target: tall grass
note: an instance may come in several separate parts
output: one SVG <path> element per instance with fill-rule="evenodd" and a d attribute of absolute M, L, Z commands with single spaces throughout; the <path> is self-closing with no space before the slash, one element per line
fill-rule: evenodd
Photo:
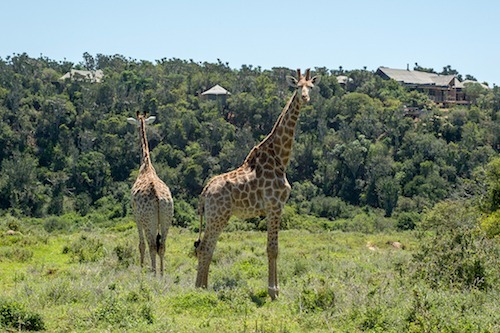
<path fill-rule="evenodd" d="M 266 233 L 258 231 L 232 231 L 221 234 L 211 268 L 208 290 L 194 289 L 197 261 L 192 255 L 192 244 L 198 235 L 186 229 L 172 227 L 167 240 L 167 250 L 164 277 L 156 277 L 147 269 L 139 268 L 136 230 L 126 220 L 114 225 L 79 228 L 57 227 L 58 223 L 30 222 L 29 226 L 19 223 L 20 235 L 0 235 L 0 254 L 23 249 L 32 252 L 31 256 L 0 255 L 1 301 L 12 309 L 39 319 L 40 326 L 32 328 L 53 332 L 194 332 L 499 332 L 499 289 L 495 283 L 484 289 L 474 287 L 458 289 L 451 287 L 436 288 L 413 273 L 415 254 L 420 252 L 419 239 L 413 231 L 377 233 L 330 231 L 285 230 L 280 233 L 280 254 L 278 261 L 281 292 L 278 301 L 271 302 L 267 294 Z M 26 329 L 0 320 L 0 330 Z M 390 244 L 396 240 L 405 245 L 405 250 L 397 249 Z M 489 269 L 490 279 L 498 279 L 499 270 Z"/>

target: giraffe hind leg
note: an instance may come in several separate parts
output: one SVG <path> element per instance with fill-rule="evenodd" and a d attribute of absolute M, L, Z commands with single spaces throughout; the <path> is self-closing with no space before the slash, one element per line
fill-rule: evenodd
<path fill-rule="evenodd" d="M 229 220 L 230 214 L 228 213 L 214 221 L 213 219 L 207 218 L 206 229 L 202 240 L 197 249 L 198 263 L 197 277 L 195 286 L 199 288 L 207 288 L 208 284 L 208 279 L 209 269 L 218 238 Z"/>
<path fill-rule="evenodd" d="M 139 246 L 140 260 L 140 264 L 142 268 L 144 265 L 145 254 L 145 250 L 146 246 L 144 236 L 144 231 L 140 222 L 137 222 L 137 225 L 139 237 Z"/>
<path fill-rule="evenodd" d="M 151 259 L 151 268 L 154 274 L 156 275 L 156 258 L 157 252 L 156 241 L 156 237 L 153 235 L 148 235 L 148 239 L 149 251 Z"/>
<path fill-rule="evenodd" d="M 157 251 L 160 261 L 160 275 L 163 275 L 164 269 L 164 261 L 166 246 L 166 239 L 168 234 L 168 230 L 172 223 L 173 215 L 173 202 L 164 201 L 160 203 L 159 216 L 159 231 L 156 238 Z"/>

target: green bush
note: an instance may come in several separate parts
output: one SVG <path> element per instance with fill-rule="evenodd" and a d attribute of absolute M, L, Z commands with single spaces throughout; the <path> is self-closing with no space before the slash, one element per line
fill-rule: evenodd
<path fill-rule="evenodd" d="M 478 214 L 461 202 L 445 201 L 438 204 L 424 215 L 423 219 L 419 226 L 420 234 L 420 246 L 413 256 L 412 261 L 414 278 L 423 279 L 433 288 L 445 287 L 462 289 L 474 287 L 480 289 L 484 289 L 488 286 L 487 265 L 488 257 L 494 255 L 487 252 L 491 249 L 480 231 L 479 233 L 476 223 Z"/>
<path fill-rule="evenodd" d="M 480 223 L 482 230 L 487 234 L 485 235 L 489 238 L 494 238 L 500 236 L 500 210 L 498 210 L 482 218 Z"/>
<path fill-rule="evenodd" d="M 183 200 L 179 200 L 174 202 L 175 207 L 174 212 L 174 218 L 173 225 L 185 228 L 191 228 L 196 229 L 197 232 L 199 227 L 198 221 L 199 217 L 198 214 L 195 210 L 190 204 Z"/>
<path fill-rule="evenodd" d="M 104 295 L 104 299 L 98 304 L 93 313 L 93 319 L 98 322 L 106 324 L 129 328 L 135 326 L 145 323 L 149 325 L 154 324 L 155 320 L 154 312 L 151 305 L 152 293 L 149 287 L 141 282 L 136 290 L 127 290 L 117 283 L 111 283 L 108 287 L 107 295 Z"/>
<path fill-rule="evenodd" d="M 335 197 L 318 196 L 311 199 L 311 205 L 310 212 L 315 216 L 327 218 L 331 219 L 344 218 L 349 218 L 351 215 L 351 209 L 341 198 Z"/>
<path fill-rule="evenodd" d="M 396 220 L 397 220 L 396 225 L 397 229 L 402 230 L 413 230 L 416 226 L 417 222 L 419 221 L 420 215 L 416 212 L 403 212 L 398 214 Z"/>
<path fill-rule="evenodd" d="M 10 328 L 14 330 L 40 331 L 45 329 L 45 324 L 42 318 L 39 314 L 31 312 L 25 309 L 21 304 L 11 301 L 0 299 L 0 327 Z"/>
<path fill-rule="evenodd" d="M 305 313 L 316 312 L 320 312 L 329 310 L 333 310 L 335 303 L 335 294 L 334 290 L 326 286 L 322 286 L 318 288 L 312 288 L 304 286 L 300 294 L 298 302 L 298 306 L 300 311 Z"/>
<path fill-rule="evenodd" d="M 135 253 L 134 249 L 131 244 L 119 244 L 114 247 L 113 252 L 116 254 L 119 266 L 121 266 L 125 268 L 129 267 L 134 261 L 135 257 Z"/>
<path fill-rule="evenodd" d="M 16 231 L 20 231 L 21 227 L 21 221 L 17 218 L 9 214 L 2 218 L 2 225 L 4 225 L 6 229 Z"/>
<path fill-rule="evenodd" d="M 181 313 L 185 311 L 200 312 L 207 312 L 212 311 L 219 305 L 219 301 L 216 294 L 207 292 L 196 291 L 192 291 L 177 296 L 171 299 L 170 303 L 173 309 L 177 313 Z"/>
<path fill-rule="evenodd" d="M 99 239 L 94 237 L 90 237 L 86 235 L 81 235 L 80 238 L 68 245 L 63 248 L 63 254 L 71 254 L 73 258 L 76 262 L 82 263 L 87 262 L 95 262 L 103 258 L 105 254 L 104 251 L 104 246 L 103 242 Z"/>
<path fill-rule="evenodd" d="M 349 219 L 341 219 L 333 221 L 331 225 L 331 229 L 336 230 L 341 230 L 345 232 L 359 232 L 367 234 L 382 231 L 393 230 L 395 226 L 395 221 L 391 218 L 387 218 L 376 212 L 368 211 L 370 212 L 363 212 L 356 214 L 353 218 Z"/>
<path fill-rule="evenodd" d="M 4 258 L 11 261 L 16 262 L 27 262 L 31 260 L 33 256 L 33 252 L 29 249 L 27 249 L 19 247 L 8 247 L 6 248 L 0 248 L 0 261 Z"/>
<path fill-rule="evenodd" d="M 43 224 L 43 227 L 47 232 L 52 233 L 56 231 L 69 231 L 71 224 L 68 220 L 61 217 L 52 216 L 52 217 L 47 218 Z"/>

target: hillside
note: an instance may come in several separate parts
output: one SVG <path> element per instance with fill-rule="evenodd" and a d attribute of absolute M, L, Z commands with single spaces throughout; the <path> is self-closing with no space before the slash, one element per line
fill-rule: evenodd
<path fill-rule="evenodd" d="M 111 56 L 85 54 L 80 65 L 43 58 L 34 59 L 22 54 L 0 61 L 0 166 L 0 210 L 16 216 L 35 216 L 59 215 L 75 211 L 83 216 L 99 209 L 110 218 L 123 217 L 129 213 L 128 194 L 140 162 L 138 138 L 134 128 L 126 123 L 126 118 L 141 110 L 157 116 L 157 121 L 148 134 L 154 163 L 161 178 L 169 185 L 178 204 L 177 225 L 190 225 L 198 194 L 209 177 L 238 167 L 250 149 L 269 132 L 291 92 L 284 79 L 294 71 L 284 68 L 265 70 L 248 66 L 233 70 L 223 63 L 198 63 L 177 59 L 163 59 L 154 63 L 129 59 L 119 55 Z M 289 204 L 296 212 L 330 219 L 351 218 L 360 213 L 359 209 L 404 220 L 413 219 L 427 207 L 447 198 L 475 198 L 479 201 L 489 200 L 481 176 L 487 163 L 500 155 L 500 91 L 498 87 L 491 89 L 470 89 L 475 98 L 472 106 L 441 110 L 422 93 L 408 91 L 393 81 L 386 81 L 365 70 L 342 71 L 314 68 L 315 74 L 323 76 L 320 84 L 300 118 L 288 177 L 293 188 Z M 59 79 L 73 67 L 104 72 L 103 81 Z M 231 93 L 226 103 L 201 98 L 200 94 L 218 83 Z M 418 119 L 407 116 L 404 110 L 409 107 L 423 111 Z M 348 86 L 341 86 L 336 80 L 339 73 L 350 77 Z M 489 213 L 498 208 L 498 202 L 486 208 Z"/>

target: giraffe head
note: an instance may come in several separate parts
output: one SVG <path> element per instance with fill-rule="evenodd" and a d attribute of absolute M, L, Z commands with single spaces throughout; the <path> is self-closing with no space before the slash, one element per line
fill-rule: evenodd
<path fill-rule="evenodd" d="M 288 84 L 297 89 L 297 93 L 300 97 L 300 100 L 304 103 L 309 102 L 310 98 L 309 94 L 312 89 L 320 82 L 320 76 L 315 76 L 310 79 L 310 69 L 306 69 L 306 76 L 301 75 L 301 70 L 297 68 L 297 75 L 298 79 L 291 76 L 286 77 Z"/>
<path fill-rule="evenodd" d="M 148 125 L 153 123 L 154 122 L 156 118 L 155 116 L 151 116 L 146 119 L 145 118 L 146 114 L 142 115 L 141 115 L 139 111 L 137 111 L 136 116 L 136 118 L 132 118 L 132 117 L 127 118 L 127 122 L 134 125 L 140 126 L 142 121 L 144 121 L 144 123 Z"/>
<path fill-rule="evenodd" d="M 145 164 L 146 165 L 152 166 L 150 161 L 148 141 L 146 135 L 146 125 L 152 124 L 156 118 L 155 116 L 151 116 L 145 119 L 146 114 L 141 114 L 138 110 L 135 118 L 127 118 L 127 122 L 131 124 L 136 125 L 139 130 L 139 137 L 141 142 L 142 154 L 142 160 L 141 171 Z"/>

